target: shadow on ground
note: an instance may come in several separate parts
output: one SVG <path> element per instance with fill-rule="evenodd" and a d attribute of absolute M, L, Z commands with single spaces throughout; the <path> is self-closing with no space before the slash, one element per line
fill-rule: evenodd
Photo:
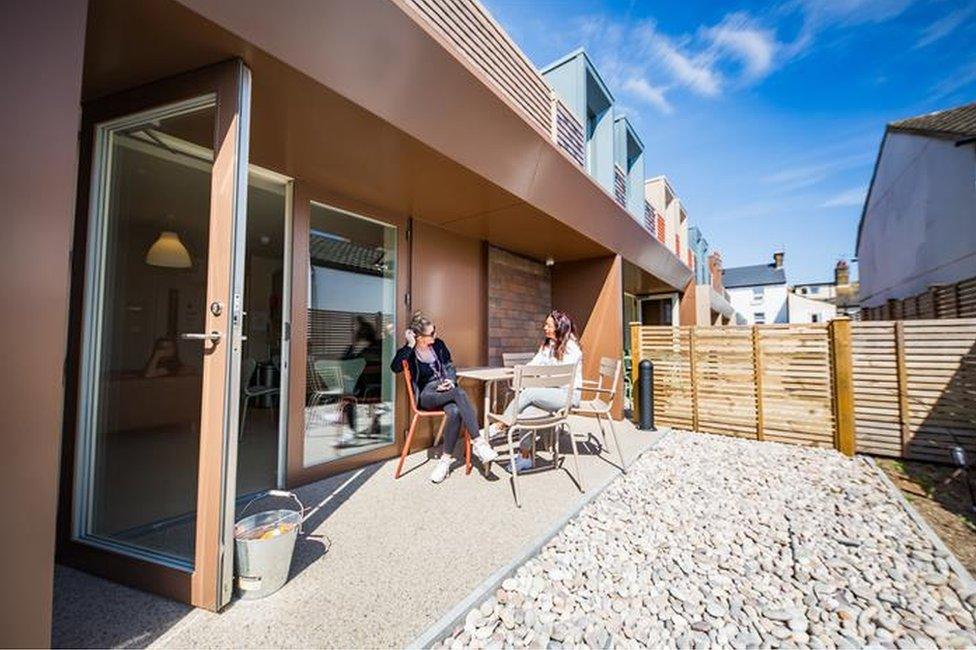
<path fill-rule="evenodd" d="M 137 648 L 146 647 L 193 611 L 191 606 L 110 582 L 58 564 L 55 569 L 52 636 L 52 648 Z"/>

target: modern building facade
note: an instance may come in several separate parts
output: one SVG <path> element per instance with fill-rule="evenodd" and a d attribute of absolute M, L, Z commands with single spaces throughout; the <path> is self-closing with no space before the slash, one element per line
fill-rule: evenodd
<path fill-rule="evenodd" d="M 687 231 L 688 241 L 688 254 L 694 274 L 694 278 L 685 289 L 680 298 L 679 320 L 681 325 L 721 325 L 735 321 L 735 311 L 729 300 L 729 295 L 723 286 L 721 258 L 717 251 L 710 251 L 709 244 L 697 226 L 690 226 Z"/>
<path fill-rule="evenodd" d="M 678 260 L 692 272 L 693 259 L 688 247 L 688 228 L 687 215 L 678 196 L 665 176 L 660 175 L 644 181 L 645 226 L 672 254 Z M 639 315 L 639 321 L 646 325 L 681 325 L 680 307 L 682 294 L 687 288 L 674 289 L 666 287 L 653 293 L 632 297 L 635 313 Z M 692 288 L 695 283 L 690 281 Z"/>
<path fill-rule="evenodd" d="M 591 377 L 602 357 L 622 354 L 626 298 L 681 291 L 692 280 L 692 269 L 660 241 L 634 198 L 643 158 L 640 137 L 613 113 L 612 96 L 586 97 L 581 120 L 558 93 L 551 72 L 539 73 L 477 1 L 463 0 L 463 13 L 440 11 L 440 2 L 344 0 L 277 5 L 196 0 L 59 0 L 40 7 L 21 1 L 7 7 L 2 50 L 10 66 L 2 185 L 8 208 L 4 255 L 7 301 L 25 307 L 4 321 L 11 371 L 3 380 L 13 426 L 3 432 L 4 488 L 30 497 L 6 505 L 9 518 L 22 523 L 5 537 L 5 555 L 19 559 L 9 571 L 0 624 L 5 645 L 46 645 L 49 632 L 53 560 L 216 611 L 231 599 L 233 514 L 242 496 L 277 486 L 294 486 L 395 456 L 403 444 L 407 412 L 404 387 L 385 369 L 411 312 L 421 308 L 435 319 L 459 366 L 486 364 L 505 351 L 528 351 L 538 344 L 540 316 L 553 306 L 572 313 L 579 327 Z M 620 201 L 614 175 L 619 167 L 626 177 L 624 201 Z M 29 331 L 44 345 L 12 344 Z M 433 431 L 416 438 L 418 447 L 431 444 Z M 528 296 L 512 290 L 530 283 Z"/>
<path fill-rule="evenodd" d="M 789 323 L 788 295 L 783 252 L 775 252 L 772 263 L 730 268 L 723 270 L 723 283 L 730 296 L 730 302 L 737 314 L 737 324 Z"/>
<path fill-rule="evenodd" d="M 976 103 L 890 123 L 886 127 L 859 225 L 856 246 L 859 267 L 860 301 L 864 319 L 879 319 L 960 317 L 976 315 L 976 117 Z"/>

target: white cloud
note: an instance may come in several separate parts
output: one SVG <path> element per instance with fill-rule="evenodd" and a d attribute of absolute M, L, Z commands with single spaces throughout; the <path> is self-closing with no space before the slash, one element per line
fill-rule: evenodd
<path fill-rule="evenodd" d="M 623 83 L 623 90 L 631 93 L 640 99 L 656 108 L 665 114 L 672 114 L 673 108 L 666 98 L 666 87 L 654 86 L 645 79 L 641 77 L 630 77 Z"/>
<path fill-rule="evenodd" d="M 663 37 L 658 37 L 655 41 L 655 50 L 671 74 L 675 81 L 704 96 L 715 96 L 719 94 L 722 84 L 721 77 L 712 67 L 711 57 L 704 54 L 692 57 L 685 54 Z"/>
<path fill-rule="evenodd" d="M 843 191 L 829 198 L 822 203 L 820 207 L 824 208 L 862 206 L 866 195 L 866 187 L 860 186 Z"/>
<path fill-rule="evenodd" d="M 937 101 L 967 87 L 976 82 L 976 58 L 955 69 L 947 76 L 933 86 L 930 101 Z"/>
<path fill-rule="evenodd" d="M 739 12 L 725 17 L 721 23 L 704 31 L 705 36 L 718 51 L 727 53 L 741 62 L 744 68 L 745 76 L 750 79 L 758 79 L 767 75 L 773 67 L 774 57 L 777 47 L 775 35 L 772 31 L 762 29 L 753 24 L 746 14 Z"/>
<path fill-rule="evenodd" d="M 962 7 L 944 16 L 928 25 L 923 31 L 914 48 L 920 48 L 925 47 L 949 35 L 966 22 L 966 20 L 976 12 L 976 1 L 966 6 Z"/>

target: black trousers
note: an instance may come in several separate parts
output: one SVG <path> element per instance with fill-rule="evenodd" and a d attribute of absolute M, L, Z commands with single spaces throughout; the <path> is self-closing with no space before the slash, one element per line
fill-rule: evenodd
<path fill-rule="evenodd" d="M 473 441 L 478 437 L 480 428 L 475 409 L 465 391 L 456 386 L 446 391 L 436 391 L 437 381 L 432 381 L 423 388 L 418 399 L 419 407 L 424 410 L 444 410 L 446 419 L 443 434 L 443 448 L 444 454 L 451 455 L 458 440 L 462 423 L 466 426 Z"/>

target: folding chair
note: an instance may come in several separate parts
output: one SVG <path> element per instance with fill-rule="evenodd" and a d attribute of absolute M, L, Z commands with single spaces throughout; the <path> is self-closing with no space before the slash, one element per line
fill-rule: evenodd
<path fill-rule="evenodd" d="M 488 413 L 489 419 L 507 425 L 507 439 L 509 450 L 509 457 L 513 459 L 520 449 L 513 435 L 515 431 L 528 431 L 534 435 L 538 430 L 551 429 L 557 431 L 564 428 L 568 430 L 568 416 L 570 412 L 574 390 L 574 380 L 578 364 L 564 364 L 543 366 L 516 366 L 513 386 L 515 393 L 514 399 L 518 399 L 523 390 L 531 388 L 556 388 L 564 390 L 566 396 L 564 404 L 557 411 L 539 416 L 524 414 L 518 414 L 508 417 L 503 414 Z M 575 437 L 570 433 L 569 437 L 574 457 L 578 486 L 581 492 L 585 492 Z M 519 486 L 518 472 L 515 463 L 511 464 L 513 490 L 517 507 L 521 507 L 521 496 Z M 558 467 L 558 450 L 559 442 L 557 434 L 553 443 L 553 468 Z"/>
<path fill-rule="evenodd" d="M 612 413 L 613 405 L 621 373 L 622 365 L 620 360 L 602 357 L 600 363 L 599 375 L 598 380 L 584 380 L 580 393 L 595 393 L 595 398 L 587 400 L 581 400 L 578 406 L 572 409 L 573 414 L 592 416 L 596 418 L 599 426 L 604 448 L 608 448 L 606 435 L 601 418 L 605 417 L 609 423 L 611 435 L 619 454 L 621 470 L 626 474 L 626 467 L 621 447 L 616 436 Z M 601 396 L 609 396 L 605 401 Z"/>
<path fill-rule="evenodd" d="M 412 415 L 411 422 L 395 473 L 395 478 L 399 479 L 406 456 L 410 453 L 410 447 L 418 422 L 421 418 L 442 417 L 441 423 L 435 436 L 433 446 L 437 445 L 441 439 L 446 421 L 446 413 L 442 410 L 429 411 L 419 409 L 415 398 L 411 373 L 408 362 L 403 360 L 403 376 L 405 380 L 408 396 L 408 402 L 410 406 Z M 465 441 L 465 460 L 466 474 L 470 474 L 472 465 L 471 460 L 471 441 L 470 432 L 462 425 Z"/>

